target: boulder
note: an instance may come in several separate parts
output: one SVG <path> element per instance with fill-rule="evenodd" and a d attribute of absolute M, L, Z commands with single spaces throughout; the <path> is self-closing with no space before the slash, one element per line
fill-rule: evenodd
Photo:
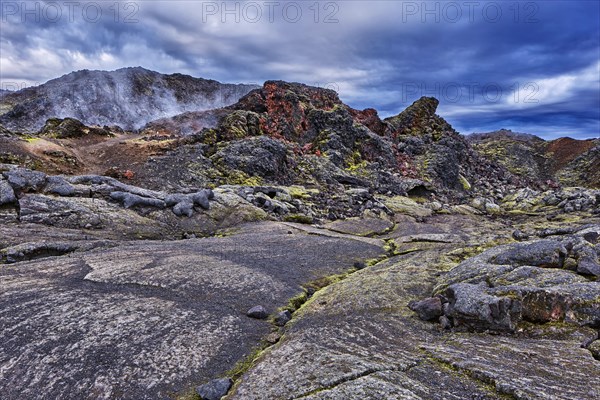
<path fill-rule="evenodd" d="M 15 195 L 14 191 L 12 187 L 7 181 L 0 177 L 0 205 L 2 205 L 16 203 L 17 199 Z"/>
<path fill-rule="evenodd" d="M 537 266 L 549 268 L 562 268 L 568 252 L 564 244 L 558 241 L 536 241 L 538 242 L 517 244 L 509 247 L 504 251 L 491 258 L 491 261 L 496 264 L 503 265 L 507 265 L 520 266 L 524 265 Z"/>
<path fill-rule="evenodd" d="M 260 319 L 264 319 L 268 318 L 268 313 L 266 309 L 262 306 L 258 305 L 253 307 L 247 311 L 246 315 L 251 318 Z"/>
<path fill-rule="evenodd" d="M 291 312 L 289 310 L 285 310 L 278 313 L 277 314 L 274 319 L 274 323 L 278 326 L 283 326 L 289 322 L 292 318 Z"/>
<path fill-rule="evenodd" d="M 475 330 L 481 330 L 514 331 L 520 319 L 521 307 L 520 303 L 508 297 L 499 297 L 490 295 L 486 293 L 486 286 L 482 284 L 477 285 L 465 283 L 451 285 L 444 294 L 449 302 L 449 307 L 447 316 L 451 318 L 455 327 L 464 327 Z"/>
<path fill-rule="evenodd" d="M 37 171 L 33 171 L 23 168 L 16 168 L 3 173 L 9 184 L 17 191 L 27 192 L 40 190 L 46 184 L 46 174 Z"/>
<path fill-rule="evenodd" d="M 46 192 L 60 196 L 73 196 L 75 193 L 75 189 L 64 177 L 58 176 L 48 176 L 46 180 L 47 181 L 46 188 Z"/>
<path fill-rule="evenodd" d="M 233 383 L 233 381 L 229 378 L 222 378 L 220 379 L 216 379 L 209 382 L 196 388 L 196 391 L 202 400 L 219 400 L 227 394 Z"/>
<path fill-rule="evenodd" d="M 411 310 L 417 312 L 419 318 L 425 321 L 438 320 L 441 315 L 442 317 L 442 303 L 439 297 L 435 297 L 417 301 L 412 301 L 407 305 Z"/>
<path fill-rule="evenodd" d="M 573 234 L 557 239 L 548 239 L 504 245 L 493 248 L 465 261 L 441 276 L 433 294 L 441 294 L 448 299 L 449 304 L 444 313 L 457 329 L 461 327 L 472 330 L 514 331 L 524 321 L 536 323 L 564 322 L 578 326 L 600 327 L 600 286 L 594 281 L 589 279 L 590 275 L 597 276 L 599 272 L 596 249 L 582 237 L 593 229 L 589 227 L 579 231 L 572 229 Z M 577 259 L 576 268 L 568 269 L 573 259 Z"/>

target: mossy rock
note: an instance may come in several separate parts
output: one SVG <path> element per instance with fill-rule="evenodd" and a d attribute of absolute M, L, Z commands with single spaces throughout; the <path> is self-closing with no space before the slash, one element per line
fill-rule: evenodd
<path fill-rule="evenodd" d="M 284 221 L 287 222 L 291 222 L 305 224 L 312 224 L 314 221 L 313 217 L 308 216 L 303 214 L 289 214 L 284 217 Z"/>
<path fill-rule="evenodd" d="M 400 214 L 404 214 L 417 217 L 427 217 L 432 215 L 432 210 L 424 207 L 412 199 L 407 197 L 401 196 L 396 196 L 394 197 L 380 198 L 388 208 L 395 213 Z"/>
<path fill-rule="evenodd" d="M 93 127 L 89 127 L 77 120 L 72 118 L 59 119 L 57 118 L 48 119 L 48 120 L 40 132 L 40 135 L 53 138 L 60 139 L 78 138 L 88 135 L 112 136 L 112 134 L 107 130 L 103 128 Z"/>

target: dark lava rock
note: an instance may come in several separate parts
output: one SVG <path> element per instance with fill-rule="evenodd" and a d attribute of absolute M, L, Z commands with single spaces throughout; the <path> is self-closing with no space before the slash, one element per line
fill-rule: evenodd
<path fill-rule="evenodd" d="M 260 319 L 266 319 L 269 315 L 266 309 L 262 306 L 258 305 L 258 306 L 253 307 L 247 311 L 246 315 L 251 318 Z"/>
<path fill-rule="evenodd" d="M 15 168 L 4 173 L 4 175 L 11 186 L 18 191 L 35 191 L 40 189 L 46 184 L 46 174 L 43 173 L 22 168 Z"/>
<path fill-rule="evenodd" d="M 556 241 L 539 241 L 541 242 L 517 244 L 491 259 L 495 264 L 504 265 L 525 265 L 552 268 L 562 268 L 568 252 L 563 243 Z"/>
<path fill-rule="evenodd" d="M 165 208 L 165 202 L 159 199 L 143 197 L 135 194 L 124 192 L 116 191 L 118 192 L 111 192 L 110 197 L 114 200 L 121 201 L 125 208 L 130 208 L 136 206 L 145 206 L 159 208 Z"/>
<path fill-rule="evenodd" d="M 590 227 L 558 240 L 550 239 L 505 245 L 490 249 L 477 256 L 466 260 L 442 276 L 434 294 L 443 293 L 449 302 L 443 313 L 453 322 L 455 328 L 479 331 L 514 331 L 521 322 L 539 323 L 562 322 L 578 326 L 596 327 L 600 325 L 600 286 L 594 281 L 582 275 L 597 275 L 599 271 L 596 250 L 582 238 L 586 231 L 600 231 L 600 227 Z M 568 263 L 564 262 L 567 255 L 572 257 L 567 258 Z M 575 258 L 577 267 L 575 272 Z"/>
<path fill-rule="evenodd" d="M 75 194 L 75 190 L 73 186 L 64 178 L 60 176 L 48 176 L 47 179 L 46 192 L 58 195 L 59 196 L 72 196 Z"/>
<path fill-rule="evenodd" d="M 202 400 L 220 400 L 224 396 L 225 396 L 231 387 L 234 382 L 229 378 L 222 378 L 213 380 L 206 384 L 200 386 L 196 388 L 196 391 Z"/>
<path fill-rule="evenodd" d="M 173 208 L 173 213 L 178 216 L 185 216 L 190 217 L 193 215 L 193 211 L 194 205 L 191 201 L 184 201 L 177 203 Z"/>
<path fill-rule="evenodd" d="M 358 270 L 363 269 L 367 267 L 366 263 L 365 263 L 361 261 L 357 261 L 352 265 Z"/>
<path fill-rule="evenodd" d="M 82 137 L 89 134 L 107 136 L 111 135 L 110 131 L 102 128 L 92 127 L 88 127 L 78 120 L 73 118 L 67 118 L 63 119 L 51 118 L 46 121 L 46 123 L 39 133 L 42 135 L 60 139 L 75 138 Z"/>
<path fill-rule="evenodd" d="M 584 233 L 583 238 L 590 243 L 594 244 L 598 243 L 598 239 L 600 236 L 597 232 L 589 232 L 585 234 Z"/>
<path fill-rule="evenodd" d="M 419 314 L 419 318 L 425 321 L 437 320 L 442 314 L 442 304 L 440 298 L 434 297 L 418 301 L 411 301 L 407 306 L 412 310 Z"/>
<path fill-rule="evenodd" d="M 1 178 L 0 179 L 0 205 L 9 204 L 15 203 L 17 200 L 12 187 L 8 182 Z"/>
<path fill-rule="evenodd" d="M 577 268 L 577 272 L 583 275 L 590 275 L 600 277 L 600 266 L 598 262 L 592 258 L 586 257 L 578 261 Z"/>
<path fill-rule="evenodd" d="M 440 324 L 443 329 L 448 330 L 452 328 L 452 323 L 449 318 L 444 315 L 442 315 L 438 320 Z"/>
<path fill-rule="evenodd" d="M 64 242 L 43 242 L 39 243 L 35 242 L 33 243 L 27 243 L 3 249 L 0 255 L 0 261 L 4 261 L 8 264 L 22 261 L 51 256 L 59 256 L 78 250 L 78 245 Z"/>
<path fill-rule="evenodd" d="M 600 340 L 596 340 L 588 346 L 588 350 L 592 353 L 593 357 L 597 360 L 600 360 Z"/>
<path fill-rule="evenodd" d="M 287 151 L 285 146 L 281 141 L 264 136 L 260 136 L 232 142 L 214 155 L 211 159 L 216 165 L 222 165 L 227 168 L 241 171 L 251 176 L 258 176 L 270 178 L 282 177 L 286 174 L 287 156 Z"/>
<path fill-rule="evenodd" d="M 528 240 L 530 236 L 526 233 L 520 230 L 515 230 L 512 234 L 512 236 L 515 240 L 520 241 Z"/>
<path fill-rule="evenodd" d="M 194 204 L 199 206 L 206 210 L 210 208 L 209 199 L 214 198 L 214 194 L 212 190 L 206 189 L 204 190 L 199 192 L 192 195 L 192 197 Z"/>
<path fill-rule="evenodd" d="M 285 310 L 278 313 L 275 318 L 274 321 L 277 326 L 283 326 L 289 322 L 292 318 L 292 316 L 289 310 Z"/>
<path fill-rule="evenodd" d="M 485 293 L 486 285 L 461 284 L 449 286 L 445 294 L 449 301 L 449 309 L 448 316 L 452 318 L 453 322 L 456 327 L 463 326 L 475 330 L 482 330 L 489 329 L 501 331 L 514 331 L 516 324 L 520 318 L 521 307 L 519 303 L 513 300 L 509 297 L 498 297 L 489 295 Z"/>
<path fill-rule="evenodd" d="M 214 198 L 214 193 L 209 189 L 205 189 L 196 193 L 190 194 L 172 194 L 167 196 L 164 201 L 166 206 L 173 207 L 173 213 L 178 216 L 184 216 L 191 217 L 194 212 L 194 206 L 198 206 L 206 210 L 210 209 L 210 204 L 209 199 Z"/>

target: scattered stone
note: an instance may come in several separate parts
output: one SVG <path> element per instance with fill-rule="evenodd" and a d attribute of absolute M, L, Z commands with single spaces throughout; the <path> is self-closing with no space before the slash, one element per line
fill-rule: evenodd
<path fill-rule="evenodd" d="M 216 379 L 209 382 L 196 388 L 196 391 L 202 400 L 219 400 L 227 394 L 234 382 L 229 378 L 222 378 L 220 379 Z"/>
<path fill-rule="evenodd" d="M 276 332 L 272 332 L 265 338 L 266 342 L 272 345 L 278 343 L 282 336 L 278 331 Z"/>
<path fill-rule="evenodd" d="M 360 261 L 355 261 L 353 265 L 355 269 L 359 270 L 362 269 L 366 268 L 367 266 L 364 262 Z"/>
<path fill-rule="evenodd" d="M 437 212 L 443 209 L 443 205 L 440 203 L 436 201 L 434 201 L 430 203 L 430 208 L 435 212 Z"/>
<path fill-rule="evenodd" d="M 588 232 L 583 235 L 583 238 L 590 243 L 595 244 L 599 243 L 598 242 L 598 238 L 600 237 L 600 234 L 597 232 Z"/>
<path fill-rule="evenodd" d="M 490 214 L 498 214 L 502 212 L 501 207 L 498 205 L 494 203 L 486 203 L 485 206 L 485 210 Z"/>
<path fill-rule="evenodd" d="M 524 241 L 529 239 L 530 237 L 530 235 L 520 230 L 515 230 L 512 234 L 512 236 L 515 240 L 520 241 Z"/>
<path fill-rule="evenodd" d="M 420 319 L 425 321 L 438 320 L 442 313 L 442 303 L 439 297 L 434 297 L 418 301 L 411 301 L 408 305 L 409 308 L 417 313 Z"/>
<path fill-rule="evenodd" d="M 194 210 L 193 212 L 194 204 L 190 201 L 184 201 L 177 203 L 173 208 L 173 213 L 178 216 L 181 216 L 192 217 Z"/>
<path fill-rule="evenodd" d="M 443 315 L 439 317 L 439 320 L 438 320 L 443 330 L 448 330 L 452 328 L 452 323 L 449 318 L 444 315 Z"/>
<path fill-rule="evenodd" d="M 253 307 L 247 311 L 246 315 L 251 318 L 260 319 L 264 319 L 268 318 L 268 313 L 266 309 L 262 306 L 258 305 Z"/>
<path fill-rule="evenodd" d="M 279 312 L 275 317 L 274 322 L 277 326 L 283 326 L 289 322 L 292 318 L 291 312 L 288 310 L 287 310 Z"/>

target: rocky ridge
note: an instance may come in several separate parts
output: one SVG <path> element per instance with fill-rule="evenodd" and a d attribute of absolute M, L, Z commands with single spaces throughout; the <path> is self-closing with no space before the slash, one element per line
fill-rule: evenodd
<path fill-rule="evenodd" d="M 600 188 L 600 176 L 598 172 L 600 164 L 600 140 L 577 140 L 569 138 L 563 138 L 547 141 L 533 135 L 516 133 L 509 130 L 501 130 L 494 132 L 468 135 L 467 139 L 473 146 L 475 150 L 488 159 L 502 164 L 513 174 L 524 177 L 532 177 L 551 186 L 579 186 L 595 188 Z"/>
<path fill-rule="evenodd" d="M 511 166 L 487 158 L 436 113 L 438 100 L 424 97 L 393 118 L 381 120 L 374 109 L 355 110 L 343 103 L 334 91 L 271 80 L 227 107 L 206 111 L 195 110 L 151 122 L 131 132 L 109 123 L 95 125 L 72 118 L 50 118 L 34 133 L 0 130 L 0 326 L 0 398 L 26 398 L 219 399 L 416 399 L 596 399 L 600 394 L 599 285 L 600 192 L 593 188 L 560 186 L 510 171 Z M 566 165 L 593 165 L 588 151 L 571 159 Z M 538 141 L 532 137 L 510 136 L 510 140 Z"/>
<path fill-rule="evenodd" d="M 232 104 L 257 86 L 249 85 L 222 84 L 216 81 L 197 78 L 181 74 L 165 75 L 139 67 L 134 68 L 125 68 L 110 72 L 85 70 L 77 71 L 49 81 L 41 85 L 3 94 L 0 98 L 0 123 L 12 130 L 29 133 L 38 131 L 49 118 L 75 118 L 87 125 L 118 125 L 125 129 L 136 129 L 155 119 L 172 116 L 188 111 L 208 110 Z"/>

